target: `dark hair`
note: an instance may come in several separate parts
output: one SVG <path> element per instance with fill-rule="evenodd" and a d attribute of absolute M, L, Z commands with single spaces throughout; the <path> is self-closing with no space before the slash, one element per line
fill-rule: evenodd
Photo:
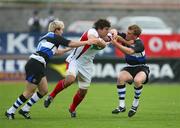
<path fill-rule="evenodd" d="M 39 11 L 38 10 L 34 10 L 33 13 L 34 15 L 38 15 L 39 13 Z"/>
<path fill-rule="evenodd" d="M 128 27 L 129 30 L 133 30 L 134 32 L 132 33 L 138 37 L 140 36 L 142 30 L 141 29 L 138 25 L 135 24 Z"/>
<path fill-rule="evenodd" d="M 94 27 L 97 31 L 97 29 L 102 29 L 106 27 L 109 27 L 110 29 L 111 25 L 110 22 L 108 20 L 104 19 L 100 19 L 98 20 L 94 23 Z"/>

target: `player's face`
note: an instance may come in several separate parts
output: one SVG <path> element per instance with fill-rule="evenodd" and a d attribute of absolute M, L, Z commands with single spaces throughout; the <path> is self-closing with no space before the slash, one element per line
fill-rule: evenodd
<path fill-rule="evenodd" d="M 60 28 L 56 28 L 55 31 L 56 34 L 58 35 L 62 35 L 63 31 L 64 30 Z"/>
<path fill-rule="evenodd" d="M 137 37 L 138 36 L 134 35 L 134 31 L 132 30 L 128 30 L 126 34 L 126 39 L 129 40 L 135 40 Z"/>
<path fill-rule="evenodd" d="M 99 36 L 102 38 L 106 36 L 107 35 L 109 31 L 109 27 L 104 27 L 103 29 L 99 29 L 98 32 Z"/>

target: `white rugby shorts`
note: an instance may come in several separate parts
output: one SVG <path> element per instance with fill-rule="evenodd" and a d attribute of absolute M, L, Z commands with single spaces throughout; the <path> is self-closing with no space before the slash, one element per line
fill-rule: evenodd
<path fill-rule="evenodd" d="M 85 65 L 79 64 L 78 61 L 74 60 L 71 60 L 68 66 L 66 73 L 68 75 L 72 75 L 78 78 L 78 82 L 79 88 L 83 89 L 87 89 L 90 85 L 92 77 L 93 67 L 92 68 L 93 64 Z"/>

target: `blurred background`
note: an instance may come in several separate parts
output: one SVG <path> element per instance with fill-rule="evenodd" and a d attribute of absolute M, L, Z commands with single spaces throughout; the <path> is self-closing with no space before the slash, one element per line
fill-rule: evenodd
<path fill-rule="evenodd" d="M 82 33 L 92 27 L 94 21 L 100 18 L 107 18 L 111 23 L 113 28 L 117 29 L 121 32 L 126 31 L 128 26 L 132 24 L 137 24 L 141 26 L 143 30 L 141 38 L 143 39 L 151 72 L 150 75 L 150 82 L 180 82 L 180 73 L 179 69 L 180 65 L 180 0 L 175 0 L 171 1 L 167 0 L 111 0 L 0 0 L 0 75 L 0 81 L 23 80 L 24 78 L 24 66 L 30 54 L 35 51 L 39 37 L 46 33 L 48 24 L 51 20 L 58 19 L 64 21 L 65 27 L 64 36 L 70 39 L 78 40 Z M 110 45 L 103 50 L 101 50 L 95 60 L 95 71 L 93 77 L 93 81 L 100 82 L 112 82 L 116 81 L 116 77 L 117 73 L 125 64 L 122 53 L 117 49 Z M 65 75 L 65 58 L 68 54 L 68 52 L 65 56 L 59 57 L 55 57 L 48 66 L 48 81 L 56 81 Z"/>

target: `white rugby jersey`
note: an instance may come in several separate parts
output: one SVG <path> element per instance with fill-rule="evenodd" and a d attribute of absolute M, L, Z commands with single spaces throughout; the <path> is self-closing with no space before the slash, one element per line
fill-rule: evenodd
<path fill-rule="evenodd" d="M 95 45 L 84 45 L 86 46 L 82 46 L 74 49 L 71 54 L 67 57 L 66 61 L 69 62 L 73 60 L 76 60 L 76 62 L 82 65 L 87 66 L 88 66 L 89 63 L 90 65 L 93 64 L 93 60 L 95 56 L 101 48 L 97 48 L 99 47 Z M 99 36 L 97 30 L 93 28 L 90 29 L 81 36 L 80 40 L 82 41 L 86 41 L 88 40 L 88 36 L 90 35 L 94 35 L 95 37 L 99 38 Z"/>

